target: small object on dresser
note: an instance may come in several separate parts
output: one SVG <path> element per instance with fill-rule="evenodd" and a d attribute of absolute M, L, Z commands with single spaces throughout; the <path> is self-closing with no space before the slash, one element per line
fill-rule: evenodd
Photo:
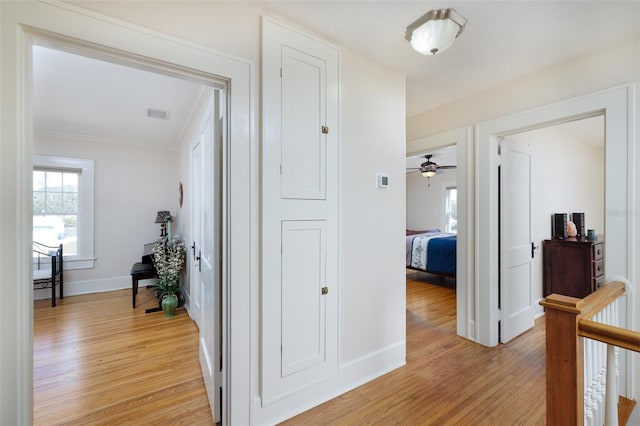
<path fill-rule="evenodd" d="M 568 221 L 567 224 L 567 229 L 566 233 L 568 237 L 576 237 L 577 235 L 577 230 L 576 226 L 572 221 Z"/>
<path fill-rule="evenodd" d="M 575 213 L 575 212 L 571 214 L 571 219 L 572 221 L 575 225 L 577 229 L 577 236 L 579 236 L 583 237 L 586 235 L 585 228 L 585 213 Z"/>
<path fill-rule="evenodd" d="M 566 239 L 567 237 L 566 227 L 567 227 L 567 213 L 556 213 L 551 216 L 551 229 L 552 227 L 551 234 L 553 239 Z"/>
<path fill-rule="evenodd" d="M 597 241 L 597 237 L 594 229 L 589 229 L 587 232 L 589 242 L 590 241 Z"/>

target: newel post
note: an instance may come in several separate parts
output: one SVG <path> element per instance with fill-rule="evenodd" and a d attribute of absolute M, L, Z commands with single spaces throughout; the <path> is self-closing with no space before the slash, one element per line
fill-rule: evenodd
<path fill-rule="evenodd" d="M 582 425 L 584 421 L 584 375 L 583 338 L 578 335 L 578 321 L 581 314 L 580 307 L 581 299 L 555 294 L 551 294 L 539 303 L 545 307 L 546 327 L 546 375 L 547 425 Z"/>

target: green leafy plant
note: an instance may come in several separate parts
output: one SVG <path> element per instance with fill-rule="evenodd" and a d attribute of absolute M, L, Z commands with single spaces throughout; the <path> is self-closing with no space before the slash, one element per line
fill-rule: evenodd
<path fill-rule="evenodd" d="M 184 243 L 178 240 L 174 240 L 170 242 L 165 239 L 161 239 L 154 245 L 153 254 L 153 260 L 157 273 L 157 284 L 159 289 L 163 294 L 170 295 L 176 295 L 179 291 L 179 279 L 185 260 L 185 254 Z"/>

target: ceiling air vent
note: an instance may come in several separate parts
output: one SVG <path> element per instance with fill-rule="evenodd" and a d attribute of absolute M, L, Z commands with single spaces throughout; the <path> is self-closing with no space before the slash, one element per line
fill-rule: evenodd
<path fill-rule="evenodd" d="M 159 119 L 168 120 L 170 115 L 170 112 L 162 110 L 149 108 L 148 110 L 147 108 L 147 116 L 150 118 L 154 118 Z"/>

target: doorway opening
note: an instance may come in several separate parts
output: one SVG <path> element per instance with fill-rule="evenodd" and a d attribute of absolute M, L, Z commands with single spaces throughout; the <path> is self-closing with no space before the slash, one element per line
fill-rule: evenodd
<path fill-rule="evenodd" d="M 65 276 L 67 295 L 130 287 L 130 280 L 127 274 L 131 263 L 138 262 L 143 245 L 157 238 L 157 225 L 152 222 L 156 210 L 169 210 L 174 218 L 174 229 L 170 232 L 187 242 L 191 240 L 190 211 L 193 206 L 178 199 L 178 182 L 189 184 L 190 177 L 188 156 L 192 133 L 200 132 L 206 112 L 213 123 L 211 138 L 217 137 L 215 159 L 202 167 L 215 171 L 215 182 L 203 182 L 203 187 L 218 189 L 204 194 L 202 204 L 216 208 L 207 210 L 215 220 L 211 222 L 212 237 L 207 240 L 216 249 L 214 267 L 209 268 L 207 283 L 218 286 L 209 293 L 218 295 L 208 308 L 206 319 L 213 323 L 204 328 L 202 320 L 198 323 L 202 340 L 216 341 L 217 355 L 210 354 L 205 358 L 216 359 L 215 385 L 211 385 L 210 406 L 214 420 L 220 422 L 224 382 L 222 349 L 226 344 L 224 313 L 226 308 L 222 294 L 226 292 L 226 238 L 227 220 L 226 159 L 227 152 L 226 129 L 227 82 L 219 78 L 172 65 L 141 58 L 124 53 L 73 42 L 37 37 L 32 46 L 34 54 L 33 68 L 34 142 L 31 152 L 41 155 L 96 157 L 92 158 L 98 165 L 95 187 L 91 189 L 96 205 L 96 216 L 84 219 L 81 215 L 88 210 L 80 204 L 77 221 L 63 222 L 70 246 L 77 249 L 84 234 L 91 232 L 90 244 L 83 244 L 88 252 L 73 251 L 79 259 L 70 258 Z M 138 126 L 133 114 L 146 112 L 137 102 L 149 96 L 148 116 L 154 118 L 157 105 L 179 122 L 176 127 L 167 126 L 166 117 Z M 193 294 L 189 279 L 190 259 L 188 254 L 184 280 L 185 302 L 192 316 L 199 318 L 203 315 L 191 313 L 194 305 L 190 299 Z M 128 76 L 134 76 L 134 83 L 122 90 L 127 97 L 125 102 L 114 100 L 118 88 L 124 87 Z M 206 105 L 215 97 L 218 115 L 215 120 Z M 41 81 L 41 77 L 49 73 L 67 80 Z M 102 278 L 106 271 L 120 271 L 117 276 Z M 96 98 L 104 88 L 111 98 Z M 42 54 L 52 61 L 42 67 Z M 145 126 L 154 127 L 150 134 L 142 133 Z M 117 117 L 113 114 L 124 111 L 132 114 Z M 94 267 L 86 268 L 88 260 L 93 265 L 95 258 L 99 258 Z M 130 244 L 117 244 L 124 238 L 129 238 Z M 85 83 L 81 88 L 72 86 L 77 82 Z M 86 222 L 92 222 L 92 228 L 85 227 Z M 94 106 L 99 110 L 92 115 Z M 83 226 L 74 226 L 81 221 Z"/>
<path fill-rule="evenodd" d="M 457 149 L 456 144 L 431 150 L 406 158 L 406 225 L 406 251 L 407 285 L 411 282 L 444 287 L 455 292 L 456 284 L 457 182 Z"/>
<path fill-rule="evenodd" d="M 441 161 L 436 157 L 430 157 L 441 169 L 439 174 L 437 170 L 428 180 L 421 175 L 423 170 L 413 173 L 414 177 L 407 176 L 407 228 L 411 228 L 413 220 L 410 216 L 412 183 L 408 179 L 415 179 L 418 194 L 423 194 L 428 190 L 438 194 L 437 202 L 440 206 L 432 219 L 439 225 L 425 224 L 423 225 L 451 231 L 455 229 L 455 265 L 450 268 L 455 278 L 447 277 L 450 287 L 455 289 L 455 312 L 456 334 L 471 340 L 477 339 L 476 313 L 476 297 L 473 260 L 474 240 L 472 223 L 474 201 L 473 180 L 475 166 L 473 160 L 474 147 L 472 141 L 472 127 L 466 127 L 436 135 L 413 140 L 407 143 L 407 158 L 416 157 L 407 163 L 408 169 L 416 168 L 429 159 L 423 156 L 438 152 Z M 455 189 L 455 219 L 451 209 L 452 197 Z M 418 204 L 417 215 L 421 214 L 420 209 L 429 209 L 428 205 Z M 437 181 L 440 191 L 436 191 L 434 185 Z M 429 164 L 429 168 L 435 167 Z"/>
<path fill-rule="evenodd" d="M 533 327 L 534 319 L 544 314 L 539 302 L 545 295 L 543 291 L 543 266 L 542 251 L 543 241 L 552 239 L 552 219 L 554 213 L 565 213 L 570 220 L 573 213 L 582 213 L 584 218 L 584 229 L 597 229 L 601 239 L 604 233 L 604 216 L 605 136 L 603 115 L 596 115 L 508 135 L 500 138 L 498 147 L 501 160 L 498 167 L 499 237 L 499 304 L 501 315 L 499 334 L 501 343 L 505 343 Z"/>
<path fill-rule="evenodd" d="M 457 290 L 457 204 L 458 185 L 457 178 L 457 144 L 435 147 L 407 157 L 406 162 L 406 255 L 407 329 L 408 342 L 412 339 L 411 333 L 418 333 L 419 324 L 436 324 L 442 331 L 457 334 Z"/>

